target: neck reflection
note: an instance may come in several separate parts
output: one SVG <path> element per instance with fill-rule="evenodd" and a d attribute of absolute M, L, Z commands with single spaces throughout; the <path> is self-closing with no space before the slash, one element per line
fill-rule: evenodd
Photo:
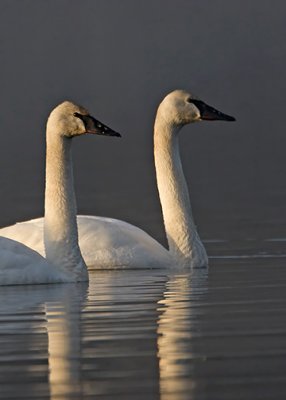
<path fill-rule="evenodd" d="M 195 365 L 194 361 L 201 356 L 194 352 L 192 341 L 192 336 L 200 331 L 198 317 L 201 313 L 200 304 L 204 297 L 207 291 L 208 269 L 194 269 L 191 273 L 185 274 L 178 274 L 171 276 L 167 283 L 163 299 L 158 302 L 160 314 L 158 321 L 158 353 L 159 363 L 161 400 L 189 400 L 193 397 L 196 384 L 194 378 L 192 378 Z"/>
<path fill-rule="evenodd" d="M 81 374 L 81 312 L 86 290 L 86 285 L 65 285 L 65 292 L 63 298 L 60 302 L 47 302 L 45 306 L 46 310 L 47 327 L 48 335 L 48 352 L 50 393 L 51 399 L 61 399 L 80 398 L 82 393 Z"/>

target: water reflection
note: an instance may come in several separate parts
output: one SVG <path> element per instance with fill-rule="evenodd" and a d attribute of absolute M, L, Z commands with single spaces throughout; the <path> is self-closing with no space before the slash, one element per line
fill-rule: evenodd
<path fill-rule="evenodd" d="M 157 355 L 157 320 L 158 316 L 157 303 L 162 297 L 167 277 L 162 273 L 146 271 L 115 271 L 108 273 L 96 273 L 96 278 L 91 280 L 88 301 L 82 319 L 82 327 L 85 339 L 83 352 L 85 377 L 89 382 L 87 396 L 102 396 L 109 399 L 150 399 L 155 400 L 160 398 L 159 378 L 159 367 Z"/>
<path fill-rule="evenodd" d="M 47 302 L 45 306 L 46 313 L 48 337 L 49 371 L 50 394 L 52 400 L 59 398 L 63 399 L 80 398 L 83 394 L 81 378 L 81 312 L 83 303 L 86 299 L 86 288 L 82 285 L 65 285 L 64 293 L 61 301 L 51 302 Z"/>
<path fill-rule="evenodd" d="M 236 265 L 213 263 L 210 271 L 196 270 L 191 273 L 168 274 L 164 271 L 119 271 L 90 273 L 90 285 L 59 285 L 11 287 L 2 287 L 0 293 L 0 397 L 4 399 L 91 399 L 98 398 L 122 400 L 145 400 L 236 399 L 237 390 L 245 398 L 257 399 L 264 391 L 269 398 L 285 398 L 286 386 L 283 372 L 285 368 L 285 340 L 286 274 L 284 262 L 275 258 L 270 263 L 266 261 L 255 264 L 243 261 Z M 263 389 L 259 392 L 258 387 L 263 384 Z"/>
<path fill-rule="evenodd" d="M 192 335 L 200 330 L 198 320 L 201 300 L 206 290 L 207 273 L 203 270 L 198 270 L 190 274 L 173 274 L 169 276 L 159 271 L 120 271 L 91 273 L 89 287 L 85 285 L 59 285 L 11 287 L 2 288 L 0 295 L 0 362 L 6 361 L 5 367 L 0 368 L 0 391 L 8 398 L 22 398 L 22 394 L 31 399 L 49 398 L 53 400 L 94 398 L 100 396 L 107 398 L 126 399 L 179 400 L 188 398 L 194 387 L 191 377 L 194 360 L 199 356 L 193 352 L 191 341 Z"/>
<path fill-rule="evenodd" d="M 199 334 L 200 328 L 198 318 L 202 311 L 199 306 L 207 290 L 208 270 L 202 269 L 197 269 L 188 274 L 170 276 L 164 294 L 163 299 L 158 302 L 161 313 L 158 320 L 158 350 L 160 377 L 160 384 L 161 400 L 176 400 L 191 399 L 196 384 L 192 378 L 192 374 L 196 361 L 204 358 L 204 356 L 199 354 L 194 353 L 191 341 L 193 334 Z"/>
<path fill-rule="evenodd" d="M 0 297 L 0 370 L 1 377 L 0 381 L 1 395 L 5 398 L 22 399 L 23 397 L 31 399 L 54 398 L 68 389 L 68 393 L 74 391 L 78 381 L 74 377 L 79 376 L 80 344 L 79 323 L 81 305 L 86 296 L 87 284 L 70 285 L 61 285 L 15 286 L 1 288 Z M 70 397 L 60 397 L 65 399 Z"/>

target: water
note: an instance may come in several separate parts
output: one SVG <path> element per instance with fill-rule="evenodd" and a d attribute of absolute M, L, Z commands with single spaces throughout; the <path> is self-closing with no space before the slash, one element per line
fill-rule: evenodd
<path fill-rule="evenodd" d="M 285 317 L 286 295 L 286 283 L 285 256 L 277 253 L 277 257 L 269 258 L 257 254 L 252 257 L 213 258 L 209 270 L 197 270 L 192 272 L 168 273 L 164 271 L 136 271 L 90 272 L 90 284 L 1 287 L 0 301 L 0 399 L 158 399 L 165 400 L 214 399 L 284 399 L 286 392 L 285 370 L 286 366 L 286 324 Z"/>

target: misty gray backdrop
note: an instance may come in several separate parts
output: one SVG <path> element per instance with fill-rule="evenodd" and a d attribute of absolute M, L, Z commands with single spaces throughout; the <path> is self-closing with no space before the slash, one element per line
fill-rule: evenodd
<path fill-rule="evenodd" d="M 237 118 L 237 123 L 208 122 L 185 127 L 181 134 L 182 157 L 196 220 L 203 239 L 281 236 L 286 231 L 285 136 L 285 91 L 286 71 L 285 64 L 286 4 L 284 0 L 267 1 L 259 0 L 244 1 L 238 0 L 56 0 L 1 0 L 0 25 L 1 138 L 0 155 L 1 213 L 0 226 L 43 215 L 45 122 L 50 110 L 62 100 L 69 99 L 82 104 L 98 119 L 122 133 L 122 139 L 95 137 L 85 137 L 74 141 L 74 165 L 79 213 L 103 215 L 123 219 L 141 227 L 160 240 L 164 239 L 153 165 L 152 132 L 154 116 L 159 101 L 170 91 L 177 88 L 191 90 L 209 104 Z"/>

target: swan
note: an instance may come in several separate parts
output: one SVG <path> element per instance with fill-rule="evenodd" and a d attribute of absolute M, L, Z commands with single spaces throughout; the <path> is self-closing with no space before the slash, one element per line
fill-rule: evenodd
<path fill-rule="evenodd" d="M 88 275 L 87 268 L 82 256 L 78 243 L 78 236 L 76 216 L 76 204 L 73 183 L 73 176 L 71 154 L 71 145 L 73 137 L 88 133 L 115 136 L 121 136 L 91 116 L 85 109 L 70 102 L 65 101 L 54 109 L 49 116 L 47 124 L 46 177 L 44 231 L 44 240 L 46 259 L 34 250 L 17 241 L 4 237 L 0 237 L 0 285 L 54 283 L 88 281 Z"/>
<path fill-rule="evenodd" d="M 51 283 L 72 282 L 72 278 L 62 270 L 61 270 L 54 265 L 48 262 L 43 256 L 19 242 L 4 237 L 0 237 L 0 286 L 9 285 L 34 284 Z"/>
<path fill-rule="evenodd" d="M 164 222 L 169 248 L 165 248 L 144 231 L 126 222 L 114 219 L 95 216 L 78 216 L 79 244 L 84 260 L 89 268 L 94 269 L 139 268 L 190 267 L 203 267 L 208 265 L 208 258 L 204 247 L 201 241 L 193 219 L 188 190 L 181 163 L 179 149 L 178 134 L 183 127 L 190 123 L 203 120 L 215 120 L 232 121 L 236 119 L 215 109 L 184 90 L 175 90 L 167 95 L 158 107 L 154 129 L 154 151 L 157 182 Z M 43 255 L 45 251 L 43 244 L 43 219 L 39 218 L 20 223 L 0 229 L 0 235 L 18 240 Z"/>

